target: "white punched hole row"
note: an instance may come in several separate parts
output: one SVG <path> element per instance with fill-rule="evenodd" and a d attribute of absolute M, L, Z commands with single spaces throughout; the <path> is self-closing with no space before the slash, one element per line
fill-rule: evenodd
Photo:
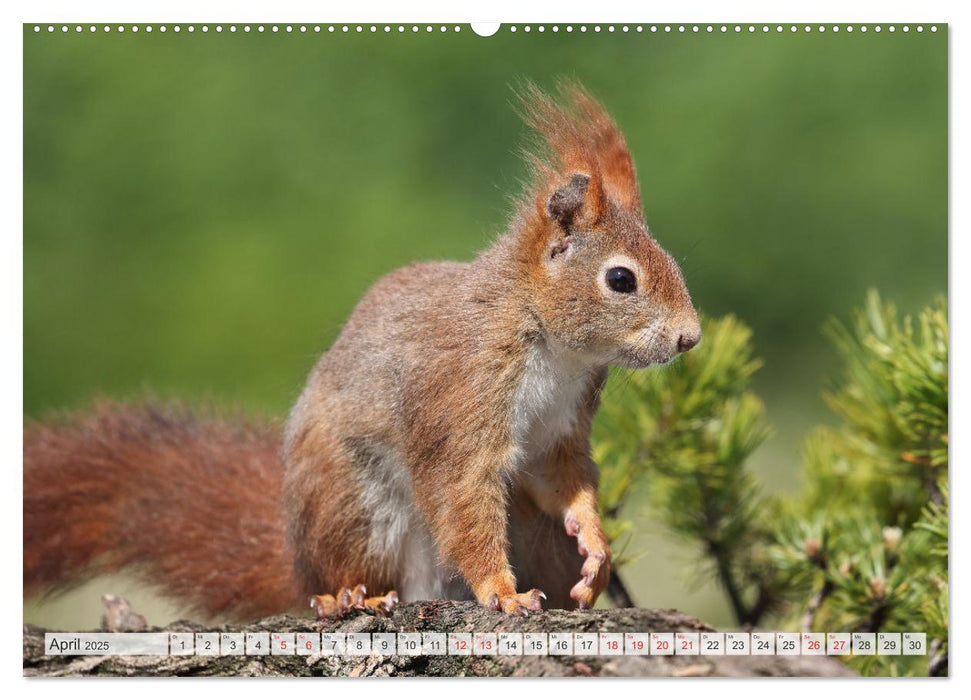
<path fill-rule="evenodd" d="M 46 33 L 68 33 L 72 31 L 76 33 L 100 33 L 151 32 L 198 33 L 278 33 L 297 34 L 320 33 L 403 33 L 462 32 L 461 26 L 430 25 L 250 25 L 96 25 L 33 25 L 33 33 L 41 33 L 46 29 Z"/>
<path fill-rule="evenodd" d="M 561 31 L 572 32 L 614 33 L 618 31 L 625 33 L 633 32 L 697 34 L 730 33 L 782 33 L 786 31 L 793 33 L 799 32 L 808 33 L 815 32 L 820 33 L 844 31 L 851 34 L 855 29 L 864 34 L 870 31 L 877 33 L 884 31 L 892 33 L 899 31 L 906 33 L 913 31 L 920 33 L 925 31 L 925 25 L 771 25 L 767 24 L 755 25 L 703 25 L 605 25 L 567 25 L 563 26 L 527 25 L 520 27 L 512 25 L 507 28 L 510 33 L 521 31 L 527 33 L 535 31 L 542 33 L 549 31 L 556 33 Z M 935 24 L 926 28 L 935 33 L 939 30 Z"/>
<path fill-rule="evenodd" d="M 338 34 L 369 33 L 457 33 L 463 31 L 460 25 L 224 25 L 114 25 L 33 25 L 33 33 L 70 33 L 125 33 L 180 32 L 223 33 L 282 33 L 293 34 L 324 33 Z M 798 33 L 883 32 L 924 33 L 925 25 L 723 25 L 510 25 L 504 29 L 511 33 L 551 32 L 580 33 L 664 33 L 697 34 L 734 33 L 738 34 Z M 498 25 L 472 25 L 472 31 L 481 36 L 490 36 L 501 29 Z M 937 33 L 938 26 L 931 25 L 925 29 Z"/>

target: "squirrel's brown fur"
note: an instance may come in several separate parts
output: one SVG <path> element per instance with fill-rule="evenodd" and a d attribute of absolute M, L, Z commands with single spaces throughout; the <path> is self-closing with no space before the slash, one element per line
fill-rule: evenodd
<path fill-rule="evenodd" d="M 543 140 L 528 156 L 534 179 L 507 232 L 471 263 L 419 263 L 391 273 L 373 286 L 356 307 L 338 338 L 316 365 L 288 420 L 282 444 L 283 469 L 274 436 L 209 419 L 196 423 L 147 409 L 109 408 L 72 425 L 31 428 L 25 436 L 25 585 L 49 584 L 99 563 L 109 569 L 140 565 L 169 590 L 192 597 L 209 612 L 282 610 L 300 597 L 364 583 L 373 593 L 395 587 L 405 600 L 428 597 L 470 597 L 508 612 L 539 608 L 542 588 L 552 606 L 591 606 L 607 584 L 611 554 L 597 514 L 597 469 L 589 455 L 589 432 L 609 363 L 637 368 L 667 362 L 700 340 L 699 323 L 678 266 L 647 231 L 631 157 L 623 137 L 606 111 L 580 86 L 564 85 L 557 100 L 530 86 L 523 91 L 523 116 Z"/>

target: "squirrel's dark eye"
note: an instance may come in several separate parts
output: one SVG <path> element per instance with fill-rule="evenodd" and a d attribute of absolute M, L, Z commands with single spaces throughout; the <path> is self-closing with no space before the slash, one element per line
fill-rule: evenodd
<path fill-rule="evenodd" d="M 622 267 L 612 267 L 606 273 L 606 282 L 610 289 L 616 292 L 627 294 L 634 292 L 637 286 L 635 275 L 629 269 Z"/>

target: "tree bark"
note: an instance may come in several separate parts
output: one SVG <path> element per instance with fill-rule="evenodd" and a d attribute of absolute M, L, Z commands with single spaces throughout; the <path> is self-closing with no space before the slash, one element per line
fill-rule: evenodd
<path fill-rule="evenodd" d="M 23 625 L 23 671 L 25 676 L 850 676 L 855 674 L 836 660 L 828 657 L 788 656 L 367 656 L 49 656 L 44 653 L 44 630 L 32 625 Z M 714 631 L 703 622 L 673 610 L 635 608 L 585 611 L 550 610 L 523 617 L 507 616 L 471 603 L 432 601 L 398 606 L 389 619 L 356 612 L 341 621 L 322 621 L 285 615 L 272 617 L 246 625 L 212 627 L 180 620 L 166 627 L 145 629 L 151 632 L 304 632 L 637 632 Z"/>

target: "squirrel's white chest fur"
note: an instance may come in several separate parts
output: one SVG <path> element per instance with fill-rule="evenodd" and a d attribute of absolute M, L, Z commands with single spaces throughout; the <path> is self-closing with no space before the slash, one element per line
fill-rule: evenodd
<path fill-rule="evenodd" d="M 529 350 L 526 360 L 526 367 L 513 398 L 512 431 L 517 452 L 517 466 L 542 456 L 560 440 L 574 429 L 579 409 L 585 393 L 590 372 L 589 365 L 568 350 L 552 347 L 548 342 L 539 342 Z"/>

